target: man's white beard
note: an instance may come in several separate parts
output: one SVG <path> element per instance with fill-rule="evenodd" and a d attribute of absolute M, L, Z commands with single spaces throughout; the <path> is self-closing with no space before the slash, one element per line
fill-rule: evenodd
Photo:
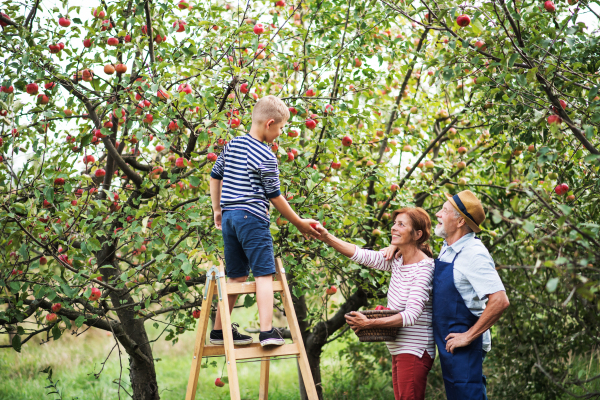
<path fill-rule="evenodd" d="M 445 230 L 443 225 L 438 225 L 440 224 L 436 225 L 434 232 L 436 236 L 446 239 L 447 238 L 447 234 Z"/>

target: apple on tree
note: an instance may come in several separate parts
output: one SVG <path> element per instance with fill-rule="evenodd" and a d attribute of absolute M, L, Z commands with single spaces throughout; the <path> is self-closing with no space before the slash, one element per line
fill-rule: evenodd
<path fill-rule="evenodd" d="M 457 25 L 458 25 L 461 27 L 465 27 L 469 25 L 470 25 L 471 21 L 470 17 L 468 15 L 464 14 L 463 14 L 459 16 L 458 16 L 456 20 Z"/>
<path fill-rule="evenodd" d="M 49 324 L 56 322 L 58 318 L 57 314 L 53 313 L 48 313 L 50 314 L 47 314 L 45 318 L 46 318 L 47 323 L 51 323 Z"/>
<path fill-rule="evenodd" d="M 333 286 L 333 285 L 326 289 L 326 295 L 330 296 L 336 293 L 337 291 L 337 290 L 336 286 Z"/>

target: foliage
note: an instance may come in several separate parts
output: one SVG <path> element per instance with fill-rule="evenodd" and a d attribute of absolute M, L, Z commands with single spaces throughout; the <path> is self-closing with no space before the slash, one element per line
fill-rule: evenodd
<path fill-rule="evenodd" d="M 214 230 L 207 187 L 212 157 L 231 138 L 249 131 L 253 102 L 266 94 L 277 94 L 298 111 L 274 148 L 280 160 L 282 191 L 299 214 L 318 218 L 337 236 L 375 249 L 388 245 L 389 211 L 403 205 L 420 205 L 434 214 L 446 198 L 440 192 L 470 188 L 484 203 L 488 216 L 480 236 L 493 254 L 512 304 L 497 326 L 490 366 L 494 379 L 512 384 L 496 385 L 500 397 L 539 393 L 551 398 L 593 385 L 573 376 L 566 359 L 598 345 L 598 251 L 599 213 L 597 36 L 577 20 L 589 4 L 559 5 L 557 13 L 542 12 L 535 1 L 497 2 L 458 6 L 447 2 L 356 2 L 310 1 L 280 6 L 265 1 L 245 4 L 146 2 L 99 2 L 97 11 L 107 15 L 97 19 L 85 8 L 62 5 L 44 12 L 36 7 L 5 1 L 1 44 L 3 86 L 9 88 L 0 95 L 3 163 L 0 170 L 2 249 L 2 333 L 10 334 L 14 350 L 38 334 L 58 340 L 65 331 L 92 327 L 114 332 L 119 348 L 130 355 L 133 398 L 159 398 L 146 322 L 165 327 L 160 336 L 176 343 L 178 335 L 195 326 L 191 311 L 199 308 L 206 267 L 223 254 L 220 232 Z M 293 276 L 297 308 L 306 311 L 307 348 L 317 356 L 344 324 L 342 313 L 383 299 L 389 276 L 360 267 L 319 243 L 306 241 L 274 212 L 271 227 L 277 251 Z M 322 292 L 333 283 L 338 286 L 346 302 L 331 302 Z M 56 323 L 46 319 L 53 304 L 61 304 Z M 459 28 L 456 16 L 470 14 L 471 25 Z M 124 64 L 128 71 L 109 75 L 112 65 Z M 71 17 L 70 27 L 59 27 L 59 17 Z M 570 186 L 559 196 L 553 190 L 561 183 Z M 252 29 L 259 22 L 266 30 L 258 36 Z M 308 129 L 306 119 L 318 121 L 315 130 Z M 37 83 L 41 97 L 30 97 L 35 91 L 31 83 Z M 95 161 L 79 162 L 92 154 Z"/>

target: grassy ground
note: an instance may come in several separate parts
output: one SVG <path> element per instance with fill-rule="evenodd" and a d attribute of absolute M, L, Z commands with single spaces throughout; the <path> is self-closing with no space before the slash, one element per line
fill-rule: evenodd
<path fill-rule="evenodd" d="M 123 355 L 120 361 L 116 349 L 107 357 L 114 345 L 114 338 L 106 332 L 92 329 L 79 336 L 70 335 L 67 331 L 59 341 L 51 341 L 41 345 L 39 340 L 26 343 L 20 354 L 8 349 L 0 349 L 0 400 L 84 399 L 105 400 L 119 399 L 117 381 L 122 367 L 123 388 L 130 392 L 128 377 L 128 357 Z M 326 346 L 322 357 L 322 371 L 325 399 L 356 400 L 390 400 L 394 399 L 386 349 L 378 364 L 384 363 L 380 370 L 375 360 L 359 382 L 355 381 L 356 376 L 351 373 L 353 366 L 347 359 L 342 359 L 340 353 L 348 343 L 338 340 Z M 195 332 L 190 331 L 180 336 L 179 342 L 174 345 L 161 338 L 153 344 L 153 354 L 156 359 L 156 367 L 161 399 L 172 400 L 184 399 L 190 368 Z M 297 367 L 294 358 L 271 362 L 269 398 L 275 400 L 290 400 L 299 399 Z M 217 364 L 201 371 L 196 399 L 229 399 L 229 387 L 218 388 L 213 384 L 217 377 L 226 376 L 227 372 L 223 367 L 223 358 L 211 358 Z M 242 399 L 257 399 L 258 395 L 260 363 L 244 363 L 237 365 Z M 594 348 L 589 355 L 575 358 L 570 362 L 574 376 L 569 378 L 586 380 L 600 373 L 600 350 Z M 445 398 L 438 358 L 428 380 L 427 399 Z M 256 306 L 247 309 L 241 308 L 235 310 L 233 320 L 239 323 L 242 328 L 257 320 Z M 39 371 L 49 366 L 53 367 L 53 378 L 63 396 L 49 395 L 47 375 Z M 147 323 L 150 338 L 155 338 L 160 332 Z M 285 318 L 275 319 L 275 326 L 286 326 Z M 590 389 L 600 390 L 598 379 Z M 368 346 L 383 346 L 383 344 L 364 344 Z M 121 389 L 122 399 L 128 398 Z"/>

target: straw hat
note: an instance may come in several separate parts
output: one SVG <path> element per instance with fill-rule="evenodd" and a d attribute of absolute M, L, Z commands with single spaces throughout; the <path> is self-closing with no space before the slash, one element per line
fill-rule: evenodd
<path fill-rule="evenodd" d="M 473 193 L 469 190 L 464 190 L 453 196 L 447 193 L 445 195 L 453 206 L 465 220 L 468 226 L 476 233 L 481 231 L 480 225 L 485 221 L 485 213 L 481 203 Z"/>

